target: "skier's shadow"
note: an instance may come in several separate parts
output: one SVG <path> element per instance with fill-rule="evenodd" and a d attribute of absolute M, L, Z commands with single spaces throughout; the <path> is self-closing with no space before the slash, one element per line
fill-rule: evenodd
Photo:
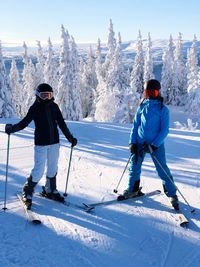
<path fill-rule="evenodd" d="M 157 196 L 153 198 L 149 197 L 144 197 L 137 200 L 131 203 L 130 201 L 129 204 L 130 205 L 134 205 L 138 207 L 148 207 L 148 206 L 156 210 L 167 212 L 173 216 L 174 215 L 176 215 L 176 213 L 170 205 L 170 203 L 168 206 L 168 199 L 164 200 L 160 199 L 165 197 L 167 198 L 162 192 L 161 195 L 157 195 Z M 194 208 L 194 213 L 192 207 L 190 208 L 187 204 L 182 202 L 179 200 L 181 210 L 184 212 L 184 216 L 185 215 L 189 222 L 188 228 L 199 233 L 199 226 L 193 221 L 195 220 L 200 222 L 200 209 L 198 208 Z M 162 203 L 165 201 L 167 204 Z"/>

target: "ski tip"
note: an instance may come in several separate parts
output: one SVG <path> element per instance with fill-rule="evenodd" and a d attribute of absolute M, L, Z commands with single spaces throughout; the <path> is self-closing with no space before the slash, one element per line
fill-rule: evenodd
<path fill-rule="evenodd" d="M 41 222 L 39 219 L 36 219 L 32 220 L 32 222 L 34 225 L 38 225 L 42 223 Z"/>
<path fill-rule="evenodd" d="M 84 203 L 82 203 L 84 207 L 89 208 L 91 207 L 87 204 L 85 203 Z"/>
<path fill-rule="evenodd" d="M 187 228 L 189 223 L 190 222 L 186 221 L 181 223 L 180 222 L 180 226 L 184 228 Z"/>
<path fill-rule="evenodd" d="M 117 198 L 117 201 L 122 201 L 126 199 L 123 195 L 119 195 Z"/>
<path fill-rule="evenodd" d="M 96 208 L 93 206 L 91 206 L 85 203 L 82 203 L 86 212 L 89 212 L 94 210 Z"/>

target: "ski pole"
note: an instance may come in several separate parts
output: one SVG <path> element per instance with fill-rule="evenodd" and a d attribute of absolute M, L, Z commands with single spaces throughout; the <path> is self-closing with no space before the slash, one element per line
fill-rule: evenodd
<path fill-rule="evenodd" d="M 130 161 L 132 156 L 134 155 L 132 154 L 130 154 L 129 158 L 124 169 L 122 174 L 117 185 L 116 189 L 113 190 L 114 193 L 117 193 L 118 192 L 118 188 L 120 184 L 124 174 Z"/>
<path fill-rule="evenodd" d="M 4 207 L 2 208 L 4 211 L 8 208 L 6 206 L 7 194 L 7 186 L 8 172 L 9 156 L 10 140 L 10 134 L 8 134 L 7 150 L 7 154 L 6 169 L 5 183 L 5 187 L 4 202 Z"/>
<path fill-rule="evenodd" d="M 69 177 L 71 162 L 72 156 L 73 146 L 71 146 L 70 155 L 68 167 L 67 175 L 66 182 L 65 191 L 63 195 L 66 196 L 67 196 L 67 189 Z"/>
<path fill-rule="evenodd" d="M 171 178 L 167 173 L 160 162 L 159 161 L 155 155 L 153 155 L 153 150 L 151 146 L 149 144 L 148 146 L 150 153 L 155 160 L 163 171 L 169 180 L 173 183 L 177 190 L 184 200 L 186 204 L 187 204 L 190 209 L 190 212 L 193 213 L 195 212 L 195 208 L 194 210 L 189 203 L 179 189 Z"/>

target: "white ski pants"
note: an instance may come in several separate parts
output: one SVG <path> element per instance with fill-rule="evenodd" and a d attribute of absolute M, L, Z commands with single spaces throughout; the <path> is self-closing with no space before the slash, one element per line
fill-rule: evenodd
<path fill-rule="evenodd" d="M 58 169 L 58 165 L 59 151 L 60 145 L 59 143 L 57 144 L 49 145 L 45 146 L 41 146 L 35 145 L 34 150 L 34 166 L 31 172 L 32 178 L 32 179 L 34 182 L 38 182 L 44 174 L 45 166 L 46 164 L 46 176 L 50 178 L 54 177 L 56 174 Z"/>

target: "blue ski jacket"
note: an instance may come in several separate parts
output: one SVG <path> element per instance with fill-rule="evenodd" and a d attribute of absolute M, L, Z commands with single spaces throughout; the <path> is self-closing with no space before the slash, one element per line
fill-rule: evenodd
<path fill-rule="evenodd" d="M 145 99 L 138 109 L 135 115 L 130 135 L 129 144 L 134 144 L 138 143 L 141 144 L 145 143 L 158 147 L 165 142 L 164 141 L 164 140 L 168 134 L 169 130 L 169 110 L 160 100 L 154 99 Z"/>

